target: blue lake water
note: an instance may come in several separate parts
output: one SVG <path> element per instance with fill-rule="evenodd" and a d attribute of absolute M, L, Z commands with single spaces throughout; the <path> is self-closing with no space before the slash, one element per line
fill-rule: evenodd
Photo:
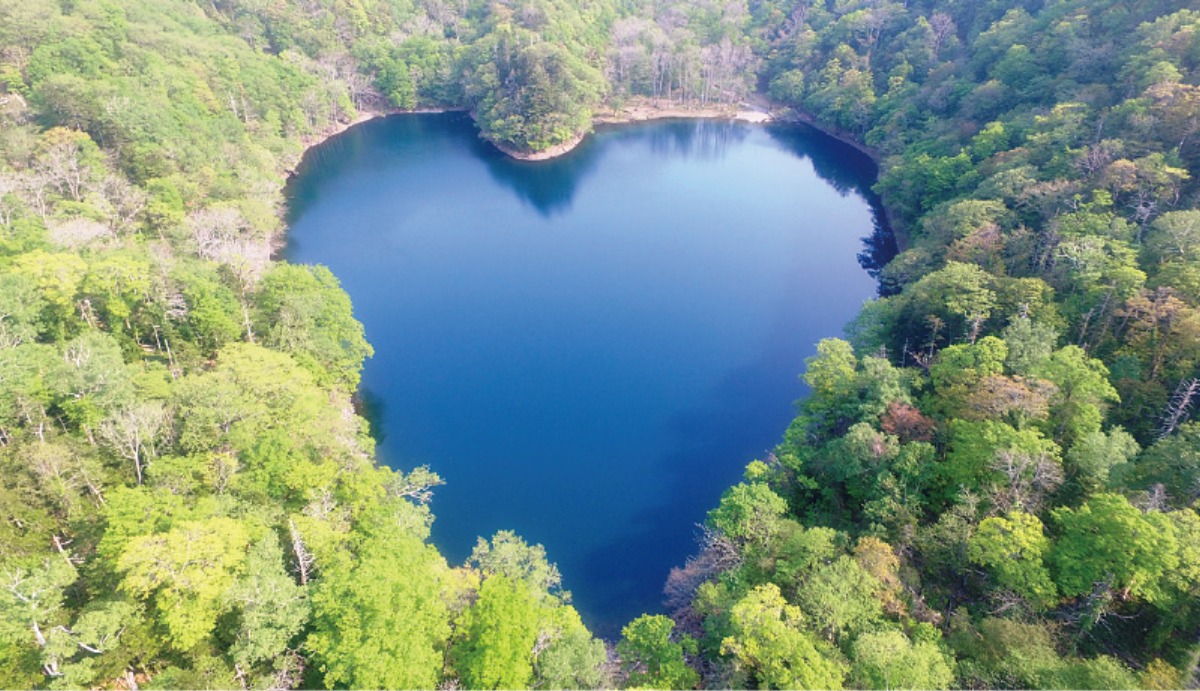
<path fill-rule="evenodd" d="M 601 129 L 566 157 L 539 163 L 513 161 L 480 140 L 464 114 L 393 116 L 359 125 L 308 152 L 289 188 L 291 226 L 286 259 L 330 266 L 348 292 L 377 354 L 367 363 L 362 384 L 384 463 L 404 470 L 427 463 L 448 482 L 435 492 L 433 542 L 459 564 L 479 537 L 507 528 L 547 548 L 586 623 L 609 637 L 642 611 L 659 611 L 666 573 L 695 550 L 696 526 L 751 459 L 763 457 L 780 438 L 804 389 L 797 377 L 819 338 L 838 335 L 876 286 L 857 255 L 888 254 L 886 236 L 876 245 L 863 244 L 876 228 L 873 207 L 864 195 L 875 171 L 864 155 L 806 128 L 705 121 L 673 121 Z"/>

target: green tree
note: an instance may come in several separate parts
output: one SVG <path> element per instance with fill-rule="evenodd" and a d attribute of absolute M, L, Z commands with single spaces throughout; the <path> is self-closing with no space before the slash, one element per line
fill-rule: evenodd
<path fill-rule="evenodd" d="M 1077 509 L 1063 507 L 1053 510 L 1051 514 L 1061 533 L 1049 556 L 1058 587 L 1069 598 L 1090 593 L 1097 586 L 1106 586 L 1114 591 L 1122 591 L 1148 602 L 1159 601 L 1164 595 L 1162 578 L 1178 567 L 1178 544 L 1173 527 L 1167 518 L 1159 514 L 1144 514 L 1123 497 L 1115 494 L 1097 494 Z"/>
<path fill-rule="evenodd" d="M 810 621 L 810 626 L 831 641 L 837 643 L 847 636 L 851 637 L 865 630 L 882 617 L 882 607 L 878 595 L 883 585 L 850 556 L 842 556 L 830 563 L 817 566 L 808 577 L 797 587 L 796 602 Z"/>
<path fill-rule="evenodd" d="M 627 688 L 672 689 L 693 689 L 699 681 L 699 674 L 685 662 L 684 654 L 695 654 L 698 648 L 695 639 L 685 634 L 680 635 L 677 642 L 671 640 L 675 623 L 663 615 L 642 615 L 622 629 L 622 637 L 616 648 L 622 669 L 627 675 Z"/>
<path fill-rule="evenodd" d="M 1051 606 L 1056 600 L 1056 589 L 1044 561 L 1049 549 L 1049 541 L 1044 534 L 1042 522 L 1036 516 L 1015 511 L 1004 517 L 990 517 L 981 522 L 977 530 L 967 541 L 968 557 L 973 563 L 987 567 L 1000 587 L 1012 590 L 1038 608 Z"/>
<path fill-rule="evenodd" d="M 477 601 L 464 615 L 458 626 L 460 639 L 452 645 L 449 656 L 454 668 L 468 689 L 512 689 L 529 687 L 533 677 L 532 652 L 540 630 L 539 604 L 526 584 L 501 575 L 495 575 L 485 579 L 480 587 Z"/>
<path fill-rule="evenodd" d="M 607 686 L 604 668 L 608 656 L 603 641 L 595 638 L 580 623 L 576 626 L 569 626 L 536 657 L 534 688 L 554 689 L 573 688 L 602 688 Z"/>
<path fill-rule="evenodd" d="M 302 266 L 280 263 L 273 267 L 262 279 L 255 294 L 257 309 L 255 331 L 263 335 L 266 345 L 294 355 L 300 363 L 312 372 L 317 382 L 324 385 L 335 384 L 350 392 L 357 388 L 364 359 L 373 355 L 373 350 L 365 339 L 362 324 L 354 318 L 349 297 L 329 270 L 321 266 Z"/>
<path fill-rule="evenodd" d="M 709 512 L 708 523 L 727 537 L 741 544 L 764 546 L 778 533 L 780 521 L 787 509 L 786 502 L 776 494 L 764 482 L 740 483 L 725 492 L 718 507 Z"/>
<path fill-rule="evenodd" d="M 243 571 L 250 538 L 245 524 L 229 518 L 217 517 L 204 520 L 184 522 L 164 533 L 140 536 L 131 540 L 117 562 L 117 567 L 123 575 L 121 589 L 142 600 L 153 598 L 158 617 L 170 634 L 169 644 L 178 651 L 190 650 L 208 638 L 216 625 L 218 619 L 228 608 L 228 592 Z"/>
<path fill-rule="evenodd" d="M 1118 401 L 1117 393 L 1108 380 L 1109 370 L 1099 359 L 1088 357 L 1085 351 L 1077 346 L 1070 345 L 1054 352 L 1033 374 L 1054 383 L 1057 391 L 1050 401 L 1050 421 L 1046 423 L 1046 431 L 1057 440 L 1065 440 L 1067 445 L 1090 433 L 1099 431 L 1107 405 Z"/>
<path fill-rule="evenodd" d="M 767 584 L 754 588 L 731 609 L 731 635 L 722 641 L 722 652 L 733 655 L 739 665 L 752 675 L 760 688 L 795 689 L 841 689 L 846 676 L 846 666 L 810 634 L 801 630 L 801 609 L 787 603 L 775 584 Z"/>
<path fill-rule="evenodd" d="M 308 621 L 310 613 L 305 588 L 298 586 L 285 569 L 283 550 L 273 534 L 258 539 L 251 545 L 246 557 L 244 576 L 230 588 L 227 596 L 238 617 L 235 642 L 230 646 L 230 656 L 239 667 L 246 668 L 271 661 L 290 647 L 293 640 Z"/>
<path fill-rule="evenodd" d="M 556 565 L 548 562 L 544 547 L 540 545 L 529 545 L 512 531 L 499 531 L 488 541 L 480 537 L 467 562 L 481 571 L 487 576 L 501 576 L 513 582 L 524 583 L 537 597 L 539 601 L 548 598 L 560 588 L 561 576 Z M 569 594 L 563 594 L 563 600 L 569 599 Z"/>
<path fill-rule="evenodd" d="M 355 558 L 336 560 L 326 566 L 311 595 L 312 610 L 311 631 L 304 645 L 328 687 L 381 688 L 432 688 L 440 681 L 444 654 L 450 633 L 448 609 L 440 595 L 447 568 L 444 561 L 431 546 L 393 526 L 372 524 L 356 549 Z"/>
<path fill-rule="evenodd" d="M 885 630 L 866 633 L 856 639 L 852 647 L 852 657 L 851 678 L 856 687 L 874 689 L 948 689 L 954 681 L 953 662 L 931 641 L 912 642 L 901 631 Z"/>

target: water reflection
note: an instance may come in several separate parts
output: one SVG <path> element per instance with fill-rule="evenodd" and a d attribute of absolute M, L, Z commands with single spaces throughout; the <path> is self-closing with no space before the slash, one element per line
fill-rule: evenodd
<path fill-rule="evenodd" d="M 531 205 L 544 218 L 567 211 L 580 184 L 588 174 L 594 170 L 600 151 L 589 137 L 574 150 L 562 156 L 546 161 L 529 162 L 513 159 L 479 137 L 474 141 L 473 150 L 476 156 L 485 163 L 488 171 L 496 181 L 511 189 L 525 202 Z"/>
<path fill-rule="evenodd" d="M 864 248 L 857 256 L 860 264 L 874 278 L 878 278 L 880 270 L 897 255 L 898 249 L 880 199 L 873 189 L 878 170 L 876 165 L 868 155 L 804 124 L 778 124 L 767 127 L 772 138 L 799 157 L 809 159 L 817 175 L 844 196 L 853 193 L 862 196 L 871 205 L 873 220 L 873 233 L 863 238 Z"/>
<path fill-rule="evenodd" d="M 508 187 L 545 218 L 568 211 L 583 180 L 595 169 L 604 147 L 597 140 L 617 141 L 636 140 L 647 141 L 650 149 L 657 157 L 707 161 L 721 159 L 729 147 L 743 140 L 750 131 L 745 124 L 730 121 L 706 120 L 678 120 L 659 122 L 649 134 L 641 128 L 618 125 L 600 126 L 595 134 L 588 136 L 574 151 L 547 161 L 530 162 L 513 159 L 482 139 L 477 139 L 473 148 L 474 154 L 485 163 L 489 172 L 495 180 Z"/>
<path fill-rule="evenodd" d="M 730 147 L 744 140 L 749 130 L 745 124 L 731 121 L 715 120 L 681 120 L 677 121 L 667 121 L 653 131 L 649 139 L 651 151 L 661 157 L 675 157 L 688 160 L 712 161 L 724 157 Z"/>

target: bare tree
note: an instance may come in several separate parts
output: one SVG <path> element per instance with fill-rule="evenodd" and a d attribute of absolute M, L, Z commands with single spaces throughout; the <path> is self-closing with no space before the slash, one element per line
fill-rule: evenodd
<path fill-rule="evenodd" d="M 50 225 L 48 235 L 51 242 L 66 248 L 77 249 L 88 245 L 101 238 L 112 238 L 113 234 L 108 226 L 86 218 L 78 217 Z"/>
<path fill-rule="evenodd" d="M 297 572 L 299 576 L 301 585 L 307 584 L 312 570 L 314 566 L 315 560 L 311 553 L 304 544 L 302 537 L 297 529 L 293 520 L 289 520 L 288 525 Z"/>
<path fill-rule="evenodd" d="M 83 458 L 64 446 L 41 442 L 23 448 L 22 455 L 26 457 L 42 491 L 53 496 L 68 517 L 73 514 L 80 491 L 85 488 L 100 505 L 104 503 L 102 489 L 97 478 L 93 476 Z"/>
<path fill-rule="evenodd" d="M 249 315 L 248 294 L 270 261 L 270 248 L 267 239 L 254 232 L 247 221 L 237 209 L 223 206 L 205 208 L 189 215 L 186 222 L 191 231 L 200 257 L 221 263 L 228 267 L 239 284 L 239 299 L 243 314 L 243 324 L 249 341 L 254 343 L 254 335 Z"/>
<path fill-rule="evenodd" d="M 1171 434 L 1190 417 L 1190 409 L 1192 404 L 1200 394 L 1200 378 L 1183 379 L 1174 392 L 1168 405 L 1158 433 L 1158 439 L 1163 439 Z"/>
<path fill-rule="evenodd" d="M 1035 513 L 1039 511 L 1047 495 L 1062 484 L 1064 478 L 1061 466 L 1057 461 L 1044 452 L 1032 454 L 1015 450 L 1006 449 L 998 451 L 991 467 L 1004 478 L 989 488 L 988 496 L 998 513 L 1006 513 L 1013 510 Z"/>
<path fill-rule="evenodd" d="M 700 525 L 700 552 L 689 558 L 684 566 L 672 568 L 664 587 L 665 603 L 682 631 L 697 632 L 701 627 L 702 621 L 690 607 L 696 590 L 705 582 L 740 565 L 741 558 L 734 543 L 722 534 L 704 525 Z"/>
<path fill-rule="evenodd" d="M 49 206 L 49 198 L 51 190 L 51 179 L 45 171 L 37 170 L 30 170 L 18 176 L 18 188 L 21 198 L 38 213 L 44 224 L 48 222 Z"/>
<path fill-rule="evenodd" d="M 20 177 L 15 174 L 6 172 L 0 172 L 0 225 L 7 226 L 11 224 L 13 214 L 18 206 L 14 203 L 21 187 Z"/>
<path fill-rule="evenodd" d="M 79 144 L 75 139 L 62 138 L 48 146 L 35 162 L 35 168 L 43 172 L 58 190 L 75 201 L 82 201 L 89 187 L 94 181 L 94 170 L 83 159 Z"/>
<path fill-rule="evenodd" d="M 140 404 L 121 410 L 101 423 L 99 429 L 99 437 L 118 455 L 133 462 L 139 486 L 143 483 L 144 470 L 150 460 L 158 455 L 156 445 L 169 429 L 170 417 L 166 408 L 161 402 L 154 401 Z"/>
<path fill-rule="evenodd" d="M 144 210 L 148 197 L 143 190 L 130 183 L 122 176 L 109 174 L 100 182 L 99 189 L 105 204 L 109 225 L 114 234 L 118 236 L 130 231 L 133 227 L 139 214 Z"/>
<path fill-rule="evenodd" d="M 935 58 L 940 58 L 940 53 L 947 43 L 947 39 L 953 36 L 957 30 L 954 22 L 951 16 L 942 12 L 935 12 L 928 19 L 932 33 L 932 40 L 930 49 Z"/>

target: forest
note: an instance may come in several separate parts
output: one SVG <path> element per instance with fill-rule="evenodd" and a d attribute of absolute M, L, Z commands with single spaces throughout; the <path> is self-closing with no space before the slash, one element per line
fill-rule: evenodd
<path fill-rule="evenodd" d="M 1200 318 L 1200 11 L 1166 0 L 210 0 L 0 0 L 0 552 L 0 686 L 7 688 L 1181 688 L 1197 684 L 1200 618 Z M 485 138 L 515 151 L 541 151 L 586 134 L 598 109 L 639 99 L 682 104 L 734 103 L 762 94 L 781 112 L 869 148 L 880 163 L 879 192 L 903 251 L 879 272 L 880 291 L 840 338 L 824 339 L 802 375 L 811 391 L 773 453 L 751 464 L 708 515 L 698 552 L 666 578 L 664 613 L 637 617 L 615 642 L 593 637 L 572 605 L 550 554 L 507 531 L 481 540 L 464 564 L 449 564 L 428 541 L 437 469 L 381 467 L 354 398 L 370 347 L 337 278 L 326 269 L 273 260 L 285 228 L 281 188 L 305 147 L 365 114 L 422 108 L 468 108 Z"/>

